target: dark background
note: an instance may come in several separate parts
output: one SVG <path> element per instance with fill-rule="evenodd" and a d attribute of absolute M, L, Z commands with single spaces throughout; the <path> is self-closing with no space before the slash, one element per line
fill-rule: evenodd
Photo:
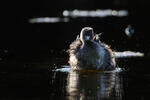
<path fill-rule="evenodd" d="M 148 9 L 150 5 L 147 0 L 70 0 L 63 0 L 59 1 L 55 0 L 42 0 L 30 1 L 23 0 L 19 1 L 8 1 L 8 7 L 7 26 L 6 33 L 2 33 L 0 37 L 1 43 L 1 48 L 11 49 L 15 49 L 14 51 L 22 48 L 31 50 L 36 48 L 36 52 L 39 49 L 53 49 L 53 50 L 57 49 L 61 50 L 62 49 L 67 49 L 70 42 L 74 40 L 76 36 L 80 31 L 82 27 L 89 26 L 93 27 L 96 33 L 104 32 L 102 40 L 107 43 L 111 45 L 115 49 L 120 49 L 124 50 L 128 48 L 129 50 L 133 48 L 144 50 L 144 52 L 148 52 L 149 44 L 149 35 L 148 37 L 149 31 L 149 9 Z M 79 18 L 71 20 L 69 23 L 61 23 L 36 24 L 32 24 L 28 23 L 28 18 L 39 17 L 62 17 L 63 10 L 75 10 L 73 9 L 85 10 L 108 9 L 114 9 L 118 10 L 120 9 L 124 9 L 129 11 L 129 16 L 121 18 L 116 17 L 98 18 Z M 130 39 L 124 34 L 124 30 L 129 23 L 134 27 L 135 31 L 134 36 Z"/>
<path fill-rule="evenodd" d="M 58 91 L 63 91 L 64 87 L 58 85 L 67 83 L 63 83 L 62 80 L 64 76 L 60 74 L 61 77 L 56 77 L 56 84 L 53 84 L 53 73 L 51 70 L 66 64 L 68 64 L 68 55 L 65 51 L 69 48 L 69 44 L 74 40 L 79 33 L 82 28 L 86 26 L 90 26 L 94 28 L 95 33 L 103 32 L 101 40 L 106 43 L 110 45 L 113 50 L 118 51 L 124 51 L 128 50 L 133 51 L 139 51 L 144 53 L 146 57 L 140 58 L 122 59 L 117 63 L 121 68 L 125 68 L 127 72 L 123 78 L 124 83 L 125 99 L 130 100 L 128 99 L 147 100 L 145 96 L 149 96 L 150 79 L 149 68 L 150 44 L 149 33 L 149 19 L 150 17 L 149 12 L 150 5 L 149 0 L 58 0 L 22 0 L 18 1 L 10 0 L 4 8 L 6 14 L 5 19 L 1 19 L 6 27 L 3 32 L 0 33 L 0 98 L 10 98 L 6 100 L 14 98 L 32 97 L 34 98 L 41 97 L 41 100 L 43 100 L 43 98 L 50 97 L 56 93 L 58 98 L 62 93 Z M 119 10 L 121 9 L 128 10 L 130 16 L 124 17 L 119 17 L 111 16 L 103 18 L 91 18 L 87 17 L 83 18 L 70 18 L 70 21 L 66 23 L 62 22 L 54 23 L 29 23 L 29 18 L 44 17 L 63 17 L 62 12 L 65 10 L 75 10 L 73 9 L 84 10 L 109 9 Z M 129 24 L 133 26 L 135 33 L 130 37 L 127 36 L 124 31 Z"/>

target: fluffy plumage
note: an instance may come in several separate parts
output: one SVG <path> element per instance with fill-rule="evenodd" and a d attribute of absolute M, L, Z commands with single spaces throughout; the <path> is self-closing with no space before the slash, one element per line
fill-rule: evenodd
<path fill-rule="evenodd" d="M 78 36 L 76 40 L 70 44 L 70 47 L 68 51 L 69 55 L 69 63 L 72 68 L 72 69 L 77 70 L 87 69 L 102 70 L 112 70 L 114 69 L 116 64 L 115 63 L 115 59 L 112 51 L 109 46 L 105 44 L 100 41 L 100 35 L 94 33 L 92 28 L 90 27 L 86 27 L 81 30 L 80 36 Z"/>

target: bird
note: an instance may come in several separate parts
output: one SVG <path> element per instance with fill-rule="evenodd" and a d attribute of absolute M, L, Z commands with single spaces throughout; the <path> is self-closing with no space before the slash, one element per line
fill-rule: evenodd
<path fill-rule="evenodd" d="M 95 34 L 92 27 L 83 27 L 81 31 L 79 36 L 78 34 L 76 40 L 73 41 L 70 45 L 68 50 L 67 51 L 69 54 L 69 60 L 68 62 L 72 69 L 75 70 L 98 70 L 102 71 L 113 70 L 116 68 L 116 63 L 113 51 L 110 48 L 107 44 L 101 42 L 100 39 L 101 34 Z"/>

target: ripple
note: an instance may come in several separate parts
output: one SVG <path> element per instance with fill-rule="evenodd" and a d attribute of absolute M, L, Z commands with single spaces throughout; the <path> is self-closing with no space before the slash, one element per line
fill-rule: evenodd
<path fill-rule="evenodd" d="M 114 70 L 110 71 L 105 71 L 91 70 L 83 70 L 80 72 L 97 72 L 110 73 L 117 73 L 123 71 L 123 69 L 118 67 Z M 66 65 L 63 65 L 63 67 L 55 70 L 57 71 L 55 72 L 68 72 L 66 73 L 73 71 L 70 66 Z"/>

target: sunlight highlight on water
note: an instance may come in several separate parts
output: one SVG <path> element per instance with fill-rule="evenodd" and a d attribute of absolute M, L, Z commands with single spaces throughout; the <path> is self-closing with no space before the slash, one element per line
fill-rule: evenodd
<path fill-rule="evenodd" d="M 57 71 L 55 72 L 67 72 L 67 73 L 71 71 L 72 71 L 71 67 L 66 65 L 63 65 L 63 67 L 55 70 Z M 119 68 L 114 69 L 116 70 L 108 71 L 103 71 L 103 73 L 117 73 L 122 71 L 122 69 L 118 67 Z M 87 70 L 81 72 L 100 72 L 102 71 L 98 71 L 94 70 L 96 71 L 92 70 L 88 70 L 86 71 Z"/>
<path fill-rule="evenodd" d="M 114 16 L 121 17 L 128 16 L 128 11 L 126 10 L 114 10 L 108 9 L 102 10 L 98 9 L 96 10 L 71 10 L 73 11 L 68 10 L 64 10 L 63 12 L 63 16 L 68 17 L 101 17 Z"/>
<path fill-rule="evenodd" d="M 128 51 L 125 51 L 121 52 L 115 52 L 114 55 L 115 53 L 115 58 L 125 58 L 138 57 L 143 57 L 144 55 L 144 53 L 138 52 Z"/>
<path fill-rule="evenodd" d="M 71 68 L 70 66 L 64 65 L 63 64 L 62 68 L 56 69 L 56 71 L 63 72 L 70 72 Z"/>
<path fill-rule="evenodd" d="M 55 17 L 41 17 L 37 18 L 31 18 L 29 19 L 29 23 L 52 23 L 65 22 L 69 22 L 69 18 L 65 18 Z"/>

